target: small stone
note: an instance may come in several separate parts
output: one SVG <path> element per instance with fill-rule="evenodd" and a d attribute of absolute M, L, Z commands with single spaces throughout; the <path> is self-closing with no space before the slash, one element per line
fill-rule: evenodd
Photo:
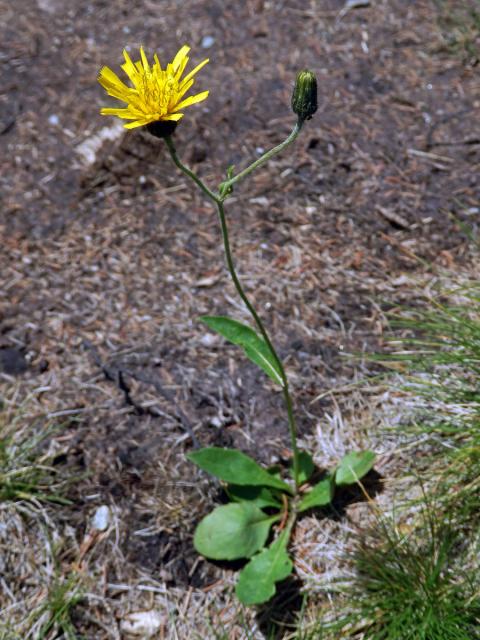
<path fill-rule="evenodd" d="M 370 6 L 370 0 L 347 0 L 347 1 L 345 5 L 345 9 L 365 8 Z"/>
<path fill-rule="evenodd" d="M 151 610 L 149 611 L 141 611 L 128 614 L 124 620 L 120 623 L 121 631 L 126 634 L 144 639 L 151 638 L 155 636 L 166 622 L 166 616 L 157 611 Z"/>
<path fill-rule="evenodd" d="M 103 505 L 98 507 L 92 519 L 92 527 L 98 531 L 105 531 L 108 527 L 110 519 L 110 513 L 108 505 Z"/>
<path fill-rule="evenodd" d="M 258 197 L 250 198 L 249 202 L 252 204 L 256 204 L 261 206 L 264 207 L 268 207 L 270 203 L 268 198 L 264 196 L 260 196 Z"/>
<path fill-rule="evenodd" d="M 215 43 L 215 39 L 211 36 L 204 36 L 201 43 L 202 48 L 210 48 Z"/>
<path fill-rule="evenodd" d="M 207 333 L 200 338 L 200 342 L 203 346 L 210 347 L 216 344 L 217 342 L 217 337 L 215 334 Z"/>

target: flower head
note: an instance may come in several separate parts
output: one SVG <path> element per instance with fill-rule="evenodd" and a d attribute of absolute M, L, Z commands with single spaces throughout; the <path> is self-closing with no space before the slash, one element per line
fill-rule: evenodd
<path fill-rule="evenodd" d="M 188 54 L 191 48 L 185 45 L 178 52 L 172 62 L 162 69 L 157 54 L 153 54 L 154 64 L 150 66 L 142 46 L 140 50 L 140 60 L 133 63 L 126 50 L 122 51 L 126 62 L 121 67 L 128 77 L 132 86 L 128 86 L 109 68 L 105 66 L 99 71 L 98 80 L 109 95 L 127 104 L 125 108 L 101 108 L 101 115 L 111 115 L 131 121 L 124 125 L 127 129 L 143 126 L 155 127 L 156 124 L 164 123 L 171 126 L 170 133 L 175 128 L 176 124 L 183 116 L 182 109 L 206 99 L 209 93 L 205 91 L 189 97 L 182 99 L 194 83 L 194 76 L 209 60 L 205 59 L 184 77 L 182 77 L 189 59 Z"/>

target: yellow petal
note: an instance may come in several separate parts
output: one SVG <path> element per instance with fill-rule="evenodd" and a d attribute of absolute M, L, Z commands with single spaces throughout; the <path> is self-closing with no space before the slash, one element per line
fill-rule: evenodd
<path fill-rule="evenodd" d="M 128 103 L 128 96 L 131 90 L 129 87 L 124 84 L 112 70 L 107 67 L 103 67 L 100 71 L 98 77 L 99 82 L 109 95 L 122 100 Z"/>
<path fill-rule="evenodd" d="M 155 53 L 153 57 L 154 57 L 155 66 L 159 69 L 157 70 L 160 71 L 162 70 L 160 62 L 157 54 Z"/>
<path fill-rule="evenodd" d="M 143 46 L 141 46 L 140 49 L 140 53 L 141 59 L 143 66 L 144 70 L 148 73 L 150 73 L 150 67 L 144 51 Z"/>
<path fill-rule="evenodd" d="M 100 112 L 102 116 L 103 115 L 113 115 L 125 119 L 134 119 L 138 116 L 132 115 L 131 111 L 127 108 L 122 109 L 118 108 L 102 108 Z"/>
<path fill-rule="evenodd" d="M 136 88 L 138 81 L 139 73 L 137 69 L 130 58 L 127 51 L 124 48 L 123 54 L 125 59 L 125 63 L 121 67 L 127 75 Z"/>
<path fill-rule="evenodd" d="M 136 122 L 132 122 L 124 124 L 124 128 L 128 129 L 132 129 L 140 126 L 144 126 L 149 123 L 148 122 L 142 121 L 134 121 Z"/>
<path fill-rule="evenodd" d="M 173 114 L 168 114 L 164 116 L 162 116 L 161 120 L 167 120 L 178 121 L 185 115 L 182 113 L 175 113 Z"/>
<path fill-rule="evenodd" d="M 103 85 L 102 81 L 104 80 L 110 84 L 119 84 L 125 86 L 123 82 L 118 77 L 109 67 L 105 66 L 101 68 L 101 69 L 98 75 L 99 82 Z"/>
<path fill-rule="evenodd" d="M 177 111 L 186 107 L 194 104 L 204 100 L 209 96 L 209 92 L 208 90 L 189 97 L 175 106 L 174 111 Z"/>
<path fill-rule="evenodd" d="M 182 90 L 177 92 L 171 99 L 169 103 L 169 110 L 171 110 L 175 108 L 175 106 L 180 100 L 186 92 L 190 89 L 194 82 L 192 78 L 182 89 Z"/>
<path fill-rule="evenodd" d="M 183 60 L 175 73 L 175 78 L 177 82 L 179 82 L 181 77 L 184 72 L 189 60 L 188 56 L 186 56 Z"/>
<path fill-rule="evenodd" d="M 184 45 L 178 52 L 175 57 L 172 63 L 172 65 L 174 72 L 176 72 L 186 57 L 191 48 L 186 45 Z"/>
<path fill-rule="evenodd" d="M 200 63 L 200 64 L 187 74 L 183 80 L 180 88 L 187 82 L 204 66 L 209 62 L 209 59 L 205 59 L 205 60 Z"/>

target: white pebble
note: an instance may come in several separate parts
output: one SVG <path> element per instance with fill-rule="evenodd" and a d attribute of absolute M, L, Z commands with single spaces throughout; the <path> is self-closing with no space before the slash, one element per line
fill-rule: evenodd
<path fill-rule="evenodd" d="M 157 634 L 161 628 L 167 621 L 164 614 L 163 614 L 158 611 L 153 610 L 149 611 L 144 611 L 134 612 L 126 615 L 124 620 L 120 622 L 121 631 L 126 634 L 144 639 L 151 638 Z"/>
<path fill-rule="evenodd" d="M 211 36 L 204 36 L 201 43 L 202 48 L 210 48 L 215 43 L 215 39 Z"/>
<path fill-rule="evenodd" d="M 215 334 L 207 333 L 200 338 L 200 343 L 204 346 L 209 347 L 214 345 L 217 341 L 217 337 Z"/>
<path fill-rule="evenodd" d="M 92 527 L 98 531 L 104 531 L 108 528 L 110 517 L 110 513 L 109 509 L 107 505 L 103 505 L 98 507 L 92 519 Z"/>

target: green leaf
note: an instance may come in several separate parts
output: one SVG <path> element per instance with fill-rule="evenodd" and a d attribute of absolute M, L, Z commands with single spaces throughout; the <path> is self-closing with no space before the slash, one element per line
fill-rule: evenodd
<path fill-rule="evenodd" d="M 201 449 L 197 451 L 187 454 L 187 458 L 205 471 L 218 478 L 230 484 L 260 486 L 268 486 L 292 493 L 292 489 L 288 484 L 272 475 L 248 456 L 237 450 L 213 447 Z"/>
<path fill-rule="evenodd" d="M 230 342 L 243 348 L 248 358 L 256 364 L 275 382 L 283 387 L 283 382 L 280 370 L 274 357 L 269 347 L 265 341 L 257 335 L 255 331 L 247 325 L 223 316 L 203 316 L 198 318 L 210 328 L 220 334 Z"/>
<path fill-rule="evenodd" d="M 252 558 L 240 573 L 236 588 L 237 597 L 245 605 L 261 604 L 267 601 L 275 594 L 276 588 L 275 583 L 284 579 L 291 573 L 293 565 L 286 551 L 287 537 L 281 535 L 269 548 L 263 550 Z"/>
<path fill-rule="evenodd" d="M 311 476 L 315 468 L 313 460 L 311 456 L 308 452 L 304 451 L 299 451 L 299 485 L 304 484 Z M 292 475 L 294 474 L 293 463 L 290 469 Z"/>
<path fill-rule="evenodd" d="M 335 477 L 335 481 L 337 486 L 353 484 L 359 480 L 369 472 L 374 465 L 375 459 L 376 458 L 375 453 L 368 451 L 362 452 L 352 452 L 344 456 L 336 470 Z"/>
<path fill-rule="evenodd" d="M 232 501 L 239 502 L 247 501 L 261 508 L 268 507 L 282 508 L 282 502 L 276 498 L 268 488 L 257 486 L 243 486 L 231 484 L 227 487 L 226 491 L 229 497 Z"/>
<path fill-rule="evenodd" d="M 331 503 L 334 492 L 334 484 L 332 476 L 327 476 L 314 486 L 302 499 L 299 504 L 298 510 L 301 512 L 309 509 L 315 507 L 325 506 Z"/>
<path fill-rule="evenodd" d="M 242 558 L 249 558 L 263 547 L 268 537 L 271 524 L 281 516 L 268 516 L 255 505 L 245 502 L 225 505 L 218 507 L 200 522 L 194 534 L 194 545 L 196 550 L 206 557 L 217 560 L 234 560 Z"/>

